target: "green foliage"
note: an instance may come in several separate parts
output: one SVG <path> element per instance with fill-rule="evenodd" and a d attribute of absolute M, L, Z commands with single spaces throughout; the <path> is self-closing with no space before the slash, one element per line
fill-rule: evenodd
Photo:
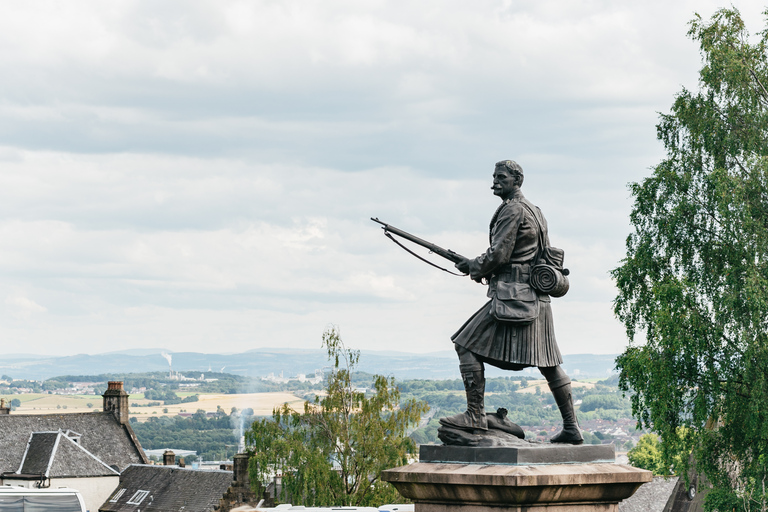
<path fill-rule="evenodd" d="M 150 449 L 171 448 L 196 451 L 201 460 L 224 460 L 233 454 L 233 448 L 239 441 L 235 427 L 240 421 L 239 416 L 222 416 L 209 419 L 204 411 L 200 410 L 188 418 L 177 416 L 171 417 L 165 416 L 151 417 L 144 423 L 134 422 L 135 418 L 131 418 L 131 425 L 143 448 Z"/>
<path fill-rule="evenodd" d="M 442 443 L 438 439 L 437 431 L 440 426 L 439 418 L 433 416 L 427 423 L 426 425 L 411 432 L 410 437 L 416 445 L 427 444 L 433 444 Z"/>
<path fill-rule="evenodd" d="M 598 381 L 596 384 L 598 385 L 605 386 L 618 386 L 619 380 L 619 374 L 615 374 L 610 377 L 606 379 Z"/>
<path fill-rule="evenodd" d="M 668 156 L 655 168 L 652 176 L 630 186 L 635 202 L 630 218 L 635 230 L 627 239 L 627 257 L 613 273 L 619 290 L 614 309 L 627 328 L 631 346 L 617 359 L 621 388 L 631 394 L 633 410 L 641 423 L 661 434 L 664 462 L 670 465 L 675 455 L 696 449 L 697 469 L 703 470 L 719 495 L 748 496 L 756 503 L 763 499 L 762 483 L 768 478 L 768 281 L 768 82 L 767 31 L 752 44 L 737 10 L 720 10 L 707 22 L 697 16 L 691 23 L 689 36 L 699 42 L 703 59 L 698 92 L 680 91 L 669 114 L 662 115 L 657 130 Z M 633 339 L 644 332 L 645 343 Z M 689 427 L 679 436 L 680 426 Z"/>
<path fill-rule="evenodd" d="M 589 395 L 582 398 L 582 403 L 580 407 L 580 411 L 585 412 L 589 412 L 598 409 L 623 409 L 629 406 L 628 402 L 617 394 L 597 394 L 595 395 Z"/>
<path fill-rule="evenodd" d="M 145 407 L 155 407 L 161 405 L 162 405 L 162 403 L 158 401 L 153 401 L 149 402 L 140 404 L 135 402 L 130 404 L 131 409 L 132 408 Z"/>
<path fill-rule="evenodd" d="M 61 389 L 65 389 L 71 386 L 70 385 L 69 382 L 57 379 L 48 379 L 42 383 L 42 388 L 44 391 Z"/>
<path fill-rule="evenodd" d="M 92 375 L 70 375 L 58 376 L 45 382 L 58 382 L 62 383 L 81 382 L 104 382 L 117 380 L 123 381 L 126 389 L 137 388 L 144 388 L 165 393 L 165 390 L 179 389 L 179 381 L 170 380 L 167 372 L 144 372 L 142 373 L 119 373 Z M 203 376 L 213 381 L 199 380 L 196 384 L 195 391 L 203 393 L 218 393 L 231 394 L 249 392 L 275 391 L 280 389 L 260 389 L 264 387 L 248 377 L 225 373 L 212 372 L 184 371 L 185 377 L 198 380 Z M 103 394 L 104 386 L 100 386 L 96 394 Z"/>
<path fill-rule="evenodd" d="M 332 328 L 323 333 L 323 343 L 335 367 L 327 382 L 325 395 L 305 403 L 303 412 L 292 411 L 287 405 L 274 411 L 273 418 L 256 421 L 246 433 L 246 439 L 251 451 L 250 467 L 253 484 L 266 483 L 275 472 L 283 475 L 281 499 L 305 506 L 367 506 L 403 500 L 391 485 L 380 480 L 381 470 L 406 464 L 416 446 L 405 434 L 409 426 L 415 424 L 427 409 L 425 404 L 410 400 L 400 403 L 400 393 L 393 378 L 374 376 L 373 393 L 369 396 L 354 389 L 352 371 L 359 361 L 359 352 L 345 347 L 336 329 Z"/>
<path fill-rule="evenodd" d="M 630 464 L 636 467 L 652 471 L 654 475 L 661 476 L 665 476 L 670 475 L 669 466 L 665 464 L 658 436 L 654 434 L 646 434 L 641 436 L 638 444 L 627 453 Z"/>
<path fill-rule="evenodd" d="M 197 394 L 189 396 L 181 399 L 173 390 L 167 390 L 165 391 L 148 389 L 144 394 L 144 398 L 150 400 L 157 400 L 162 401 L 163 405 L 169 405 L 195 402 L 199 400 L 199 395 Z"/>
<path fill-rule="evenodd" d="M 148 389 L 144 394 L 144 398 L 148 400 L 153 400 L 162 401 L 166 405 L 175 404 L 181 402 L 181 400 L 176 394 L 173 390 L 162 391 L 158 390 Z"/>
<path fill-rule="evenodd" d="M 723 511 L 750 510 L 745 507 L 742 507 L 743 504 L 739 498 L 731 491 L 722 489 L 714 489 L 709 492 L 705 498 L 705 506 L 706 510 Z"/>
<path fill-rule="evenodd" d="M 602 440 L 597 436 L 594 433 L 584 430 L 583 429 L 582 434 L 584 438 L 584 443 L 587 444 L 597 445 L 602 444 Z"/>

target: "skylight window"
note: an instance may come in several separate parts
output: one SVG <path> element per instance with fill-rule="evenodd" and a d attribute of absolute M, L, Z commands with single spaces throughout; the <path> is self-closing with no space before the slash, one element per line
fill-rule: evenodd
<path fill-rule="evenodd" d="M 121 488 L 115 493 L 109 501 L 110 503 L 114 503 L 118 501 L 121 496 L 126 492 L 126 488 Z"/>
<path fill-rule="evenodd" d="M 137 505 L 141 503 L 146 497 L 148 494 L 149 496 L 149 491 L 142 490 L 138 490 L 127 502 L 127 504 L 132 504 Z"/>

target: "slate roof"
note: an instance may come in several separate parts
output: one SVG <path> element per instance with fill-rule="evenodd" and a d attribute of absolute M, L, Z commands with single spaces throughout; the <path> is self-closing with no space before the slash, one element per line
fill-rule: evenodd
<path fill-rule="evenodd" d="M 31 434 L 21 466 L 16 473 L 41 475 L 48 473 L 48 468 L 55 451 L 56 446 L 60 431 L 55 432 L 43 432 Z"/>
<path fill-rule="evenodd" d="M 132 464 L 148 462 L 130 426 L 120 424 L 111 412 L 56 414 L 40 415 L 22 415 L 16 414 L 0 415 L 0 473 L 13 473 L 19 470 L 25 455 L 30 436 L 34 432 L 54 432 L 70 430 L 80 434 L 80 446 L 95 457 L 109 466 L 115 466 L 119 471 Z M 41 438 L 34 448 L 44 460 L 50 438 Z M 31 457 L 28 464 L 38 464 Z"/>
<path fill-rule="evenodd" d="M 98 510 L 102 512 L 167 512 L 183 510 L 185 512 L 205 512 L 212 511 L 227 490 L 233 483 L 233 471 L 187 469 L 176 466 L 142 465 L 131 465 L 122 472 L 118 488 Z"/>
<path fill-rule="evenodd" d="M 55 432 L 37 432 L 31 434 L 21 466 L 15 474 L 24 475 L 43 475 L 48 478 L 57 477 L 84 477 L 117 476 L 119 473 L 94 456 L 66 433 L 59 431 Z"/>

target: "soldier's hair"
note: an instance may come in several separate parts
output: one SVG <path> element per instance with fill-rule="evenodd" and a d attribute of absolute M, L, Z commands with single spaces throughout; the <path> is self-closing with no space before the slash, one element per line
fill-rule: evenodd
<path fill-rule="evenodd" d="M 519 184 L 521 187 L 524 177 L 524 175 L 522 167 L 519 164 L 512 160 L 504 160 L 496 163 L 496 167 L 504 167 L 506 171 L 510 173 L 511 175 L 519 178 Z"/>

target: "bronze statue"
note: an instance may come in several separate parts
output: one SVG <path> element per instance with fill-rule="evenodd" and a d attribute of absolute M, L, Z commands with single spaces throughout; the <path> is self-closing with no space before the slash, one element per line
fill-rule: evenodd
<path fill-rule="evenodd" d="M 556 342 L 549 295 L 532 285 L 532 274 L 538 274 L 540 287 L 546 287 L 554 296 L 562 296 L 567 290 L 567 270 L 562 268 L 563 251 L 549 246 L 546 221 L 538 208 L 531 204 L 521 192 L 524 176 L 520 165 L 510 160 L 497 162 L 493 175 L 493 193 L 502 200 L 490 223 L 490 247 L 481 255 L 473 259 L 465 258 L 455 264 L 456 268 L 478 282 L 487 282 L 489 301 L 472 316 L 452 337 L 459 359 L 459 364 L 467 399 L 467 410 L 463 413 L 440 419 L 441 425 L 460 430 L 485 430 L 498 427 L 496 418 L 486 414 L 484 406 L 484 363 L 514 371 L 537 366 L 546 379 L 563 418 L 563 430 L 550 439 L 552 443 L 582 444 L 583 440 L 574 410 L 570 380 L 561 367 L 562 357 Z M 541 271 L 549 272 L 550 280 L 547 287 L 541 284 Z"/>
<path fill-rule="evenodd" d="M 414 256 L 446 272 L 454 273 L 423 258 L 397 241 L 393 235 L 409 240 L 454 263 L 457 269 L 477 282 L 488 284 L 489 301 L 468 320 L 452 337 L 459 359 L 459 366 L 467 398 L 467 410 L 463 413 L 440 419 L 439 437 L 446 443 L 479 446 L 494 446 L 514 444 L 525 437 L 522 429 L 506 418 L 506 408 L 486 415 L 484 405 L 484 363 L 504 369 L 518 371 L 528 367 L 537 367 L 546 379 L 563 418 L 563 430 L 551 438 L 552 443 L 582 444 L 583 440 L 575 414 L 571 391 L 571 381 L 561 368 L 562 358 L 556 342 L 549 296 L 562 297 L 568 290 L 568 269 L 563 268 L 564 251 L 549 245 L 546 221 L 540 210 L 526 199 L 520 190 L 524 179 L 522 167 L 512 160 L 497 162 L 493 175 L 493 192 L 503 200 L 490 222 L 490 247 L 479 257 L 471 259 L 436 245 L 374 218 L 372 220 L 382 224 L 386 236 Z"/>

